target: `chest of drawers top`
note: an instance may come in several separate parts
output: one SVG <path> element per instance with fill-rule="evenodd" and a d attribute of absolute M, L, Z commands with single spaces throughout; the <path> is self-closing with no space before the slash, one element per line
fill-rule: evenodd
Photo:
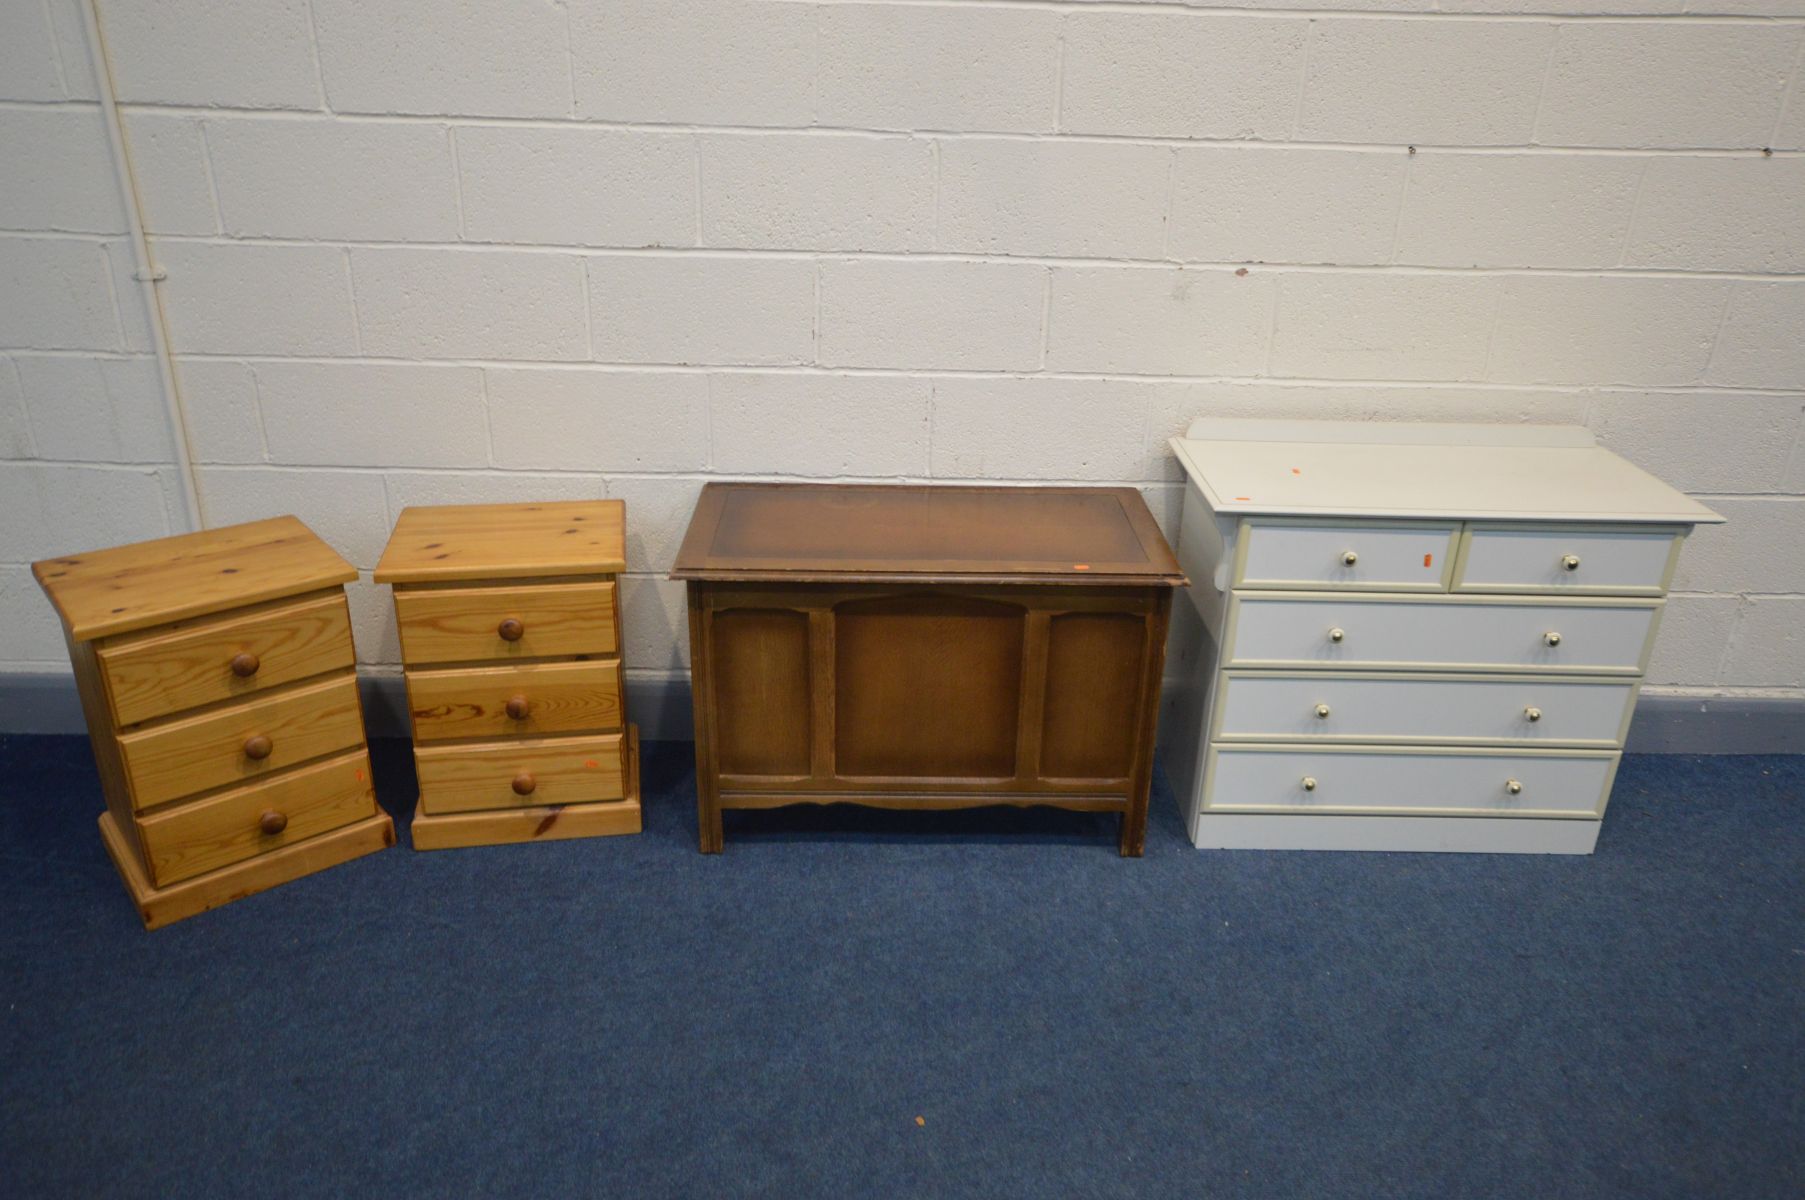
<path fill-rule="evenodd" d="M 1170 443 L 1180 463 L 1215 514 L 1448 519 L 1475 521 L 1690 525 L 1722 522 L 1720 515 L 1606 449 L 1584 427 L 1564 426 L 1215 419 L 1193 421 L 1186 436 Z"/>
<path fill-rule="evenodd" d="M 83 643 L 340 585 L 356 578 L 356 570 L 294 516 L 283 517 L 42 561 L 33 565 L 34 575 L 51 600 L 72 639 Z"/>
<path fill-rule="evenodd" d="M 509 504 L 418 506 L 403 509 L 373 576 L 376 583 L 417 584 L 610 575 L 625 571 L 624 501 L 598 500 Z"/>

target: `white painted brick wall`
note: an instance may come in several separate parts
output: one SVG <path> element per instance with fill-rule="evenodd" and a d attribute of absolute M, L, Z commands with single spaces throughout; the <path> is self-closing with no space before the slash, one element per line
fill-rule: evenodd
<path fill-rule="evenodd" d="M 398 656 L 388 591 L 367 581 L 396 512 L 410 504 L 615 495 L 629 504 L 626 657 L 642 676 L 682 671 L 687 654 L 682 589 L 664 580 L 702 481 L 712 476 L 1104 482 L 1137 485 L 1170 531 L 1182 491 L 1164 442 L 1199 414 L 1572 422 L 1730 517 L 1688 546 L 1649 683 L 1658 689 L 1805 693 L 1805 182 L 1805 0 L 959 0 L 394 0 L 99 0 L 195 456 L 208 517 L 218 523 L 295 511 L 366 572 L 350 591 L 361 655 L 381 667 Z M 61 641 L 23 567 L 34 558 L 172 532 L 181 519 L 151 342 L 76 0 L 0 6 L 0 615 L 0 669 L 62 669 Z"/>
<path fill-rule="evenodd" d="M 630 247 L 689 246 L 696 244 L 695 194 L 697 165 L 694 138 L 685 134 L 628 132 L 572 126 L 564 128 L 493 125 L 455 128 L 458 193 L 439 188 L 439 199 L 461 201 L 464 237 L 479 242 Z"/>
<path fill-rule="evenodd" d="M 821 8 L 817 36 L 817 123 L 830 126 L 906 130 L 965 130 L 1044 133 L 1054 130 L 1061 18 L 1054 12 L 982 6 L 916 6 L 852 3 Z"/>
<path fill-rule="evenodd" d="M 631 363 L 755 365 L 808 363 L 813 360 L 814 264 L 807 259 L 689 256 L 677 260 L 637 256 L 597 256 L 586 260 L 594 357 L 607 361 Z M 687 314 L 682 323 L 667 320 L 673 310 Z"/>
<path fill-rule="evenodd" d="M 851 135 L 829 138 L 775 134 L 754 136 L 719 135 L 700 138 L 700 199 L 702 242 L 712 247 L 890 251 L 925 250 L 932 247 L 935 191 L 934 144 L 921 139 Z"/>
<path fill-rule="evenodd" d="M 286 238 L 311 240 L 456 241 L 459 229 L 449 136 L 443 127 L 417 123 L 344 122 L 327 120 L 209 119 L 202 126 L 223 233 L 238 238 Z"/>

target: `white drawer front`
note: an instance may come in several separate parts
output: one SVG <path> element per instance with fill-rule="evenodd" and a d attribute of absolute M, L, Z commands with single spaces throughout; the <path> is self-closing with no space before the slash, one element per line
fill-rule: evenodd
<path fill-rule="evenodd" d="M 1530 528 L 1476 525 L 1470 528 L 1455 580 L 1455 591 L 1627 594 L 1659 595 L 1664 592 L 1672 558 L 1677 552 L 1680 537 L 1675 530 L 1565 530 L 1555 527 Z"/>
<path fill-rule="evenodd" d="M 1270 524 L 1250 523 L 1245 530 L 1245 551 L 1236 583 L 1257 588 L 1323 588 L 1446 591 L 1459 526 L 1452 524 L 1426 526 L 1405 524 L 1362 526 Z"/>
<path fill-rule="evenodd" d="M 1232 812 L 1387 813 L 1597 818 L 1602 813 L 1619 756 L 1614 752 L 1475 752 L 1330 749 L 1298 746 L 1280 747 L 1211 746 L 1204 806 L 1208 811 Z"/>
<path fill-rule="evenodd" d="M 1407 677 L 1321 672 L 1311 674 L 1265 675 L 1223 673 L 1213 737 L 1226 741 L 1422 741 L 1584 744 L 1610 748 L 1618 747 L 1637 693 L 1633 680 L 1585 681 L 1545 678 Z"/>
<path fill-rule="evenodd" d="M 1642 602 L 1370 599 L 1341 595 L 1313 597 L 1236 593 L 1231 600 L 1225 666 L 1490 669 L 1639 674 L 1644 666 L 1661 601 Z"/>

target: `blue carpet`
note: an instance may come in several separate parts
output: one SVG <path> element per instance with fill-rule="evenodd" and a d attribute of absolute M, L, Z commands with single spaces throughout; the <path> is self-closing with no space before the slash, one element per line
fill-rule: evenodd
<path fill-rule="evenodd" d="M 644 836 L 435 853 L 387 851 L 157 932 L 143 933 L 97 840 L 98 786 L 82 739 L 0 737 L 0 918 L 0 1192 L 8 1196 L 538 1196 L 1729 1197 L 1799 1197 L 1805 1184 L 1805 758 L 1627 758 L 1595 858 L 1199 853 L 1184 843 L 1173 799 L 1161 785 L 1143 861 L 1119 860 L 1111 820 L 1080 814 L 1001 812 L 906 817 L 841 809 L 731 815 L 725 856 L 696 854 L 689 746 L 647 745 Z M 378 779 L 391 806 L 412 807 L 406 745 L 378 746 Z"/>

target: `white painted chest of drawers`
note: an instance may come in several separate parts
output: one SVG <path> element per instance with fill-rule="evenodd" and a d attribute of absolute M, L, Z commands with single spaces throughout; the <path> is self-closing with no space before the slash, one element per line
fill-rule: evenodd
<path fill-rule="evenodd" d="M 1681 544 L 1694 525 L 1723 518 L 1605 449 L 1582 427 L 1201 419 L 1171 445 L 1188 477 L 1178 546 L 1192 604 L 1173 606 L 1174 663 L 1162 726 L 1165 760 L 1197 847 L 1573 853 L 1592 852 Z"/>

